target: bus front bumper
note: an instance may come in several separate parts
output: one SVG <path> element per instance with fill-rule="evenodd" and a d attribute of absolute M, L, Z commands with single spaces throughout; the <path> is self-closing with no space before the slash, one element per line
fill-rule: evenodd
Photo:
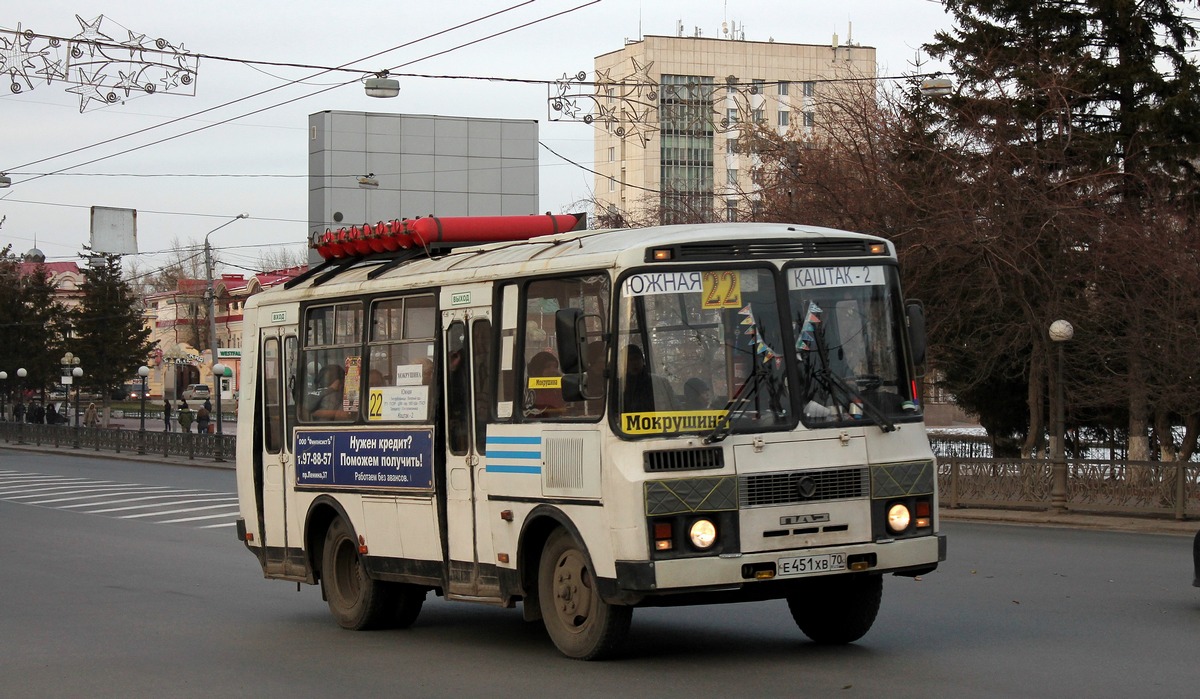
<path fill-rule="evenodd" d="M 814 577 L 859 572 L 883 574 L 917 575 L 934 570 L 946 557 L 946 539 L 943 533 L 919 538 L 836 546 L 824 548 L 651 561 L 617 561 L 617 580 L 613 596 L 629 602 L 635 597 L 726 591 L 742 591 L 753 597 L 760 597 L 747 589 L 766 583 L 781 594 L 766 594 L 767 598 L 781 596 L 792 583 Z"/>

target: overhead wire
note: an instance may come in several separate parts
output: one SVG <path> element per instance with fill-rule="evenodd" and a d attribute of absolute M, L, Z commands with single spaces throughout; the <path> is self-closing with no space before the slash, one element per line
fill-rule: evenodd
<path fill-rule="evenodd" d="M 163 127 L 285 88 L 300 81 L 292 81 L 208 108 L 121 135 L 16 166 L 10 169 L 16 170 L 118 141 Z M 336 68 L 343 68 L 357 62 L 368 60 L 442 35 L 494 17 L 530 4 L 538 0 L 524 0 L 524 1 L 497 11 L 424 36 L 343 64 Z M 221 121 L 196 129 L 80 164 L 60 169 L 56 172 L 79 167 L 187 135 L 296 101 L 293 99 L 262 109 Z M 354 80 L 343 82 L 307 95 L 303 98 L 310 97 L 358 81 Z M 324 69 L 313 75 L 309 76 L 301 80 L 318 77 L 335 69 Z M 12 183 L 14 185 L 38 179 L 38 176 Z"/>

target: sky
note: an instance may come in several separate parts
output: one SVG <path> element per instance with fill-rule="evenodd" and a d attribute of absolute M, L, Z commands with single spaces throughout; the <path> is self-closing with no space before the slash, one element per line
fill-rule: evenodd
<path fill-rule="evenodd" d="M 881 76 L 910 72 L 919 47 L 950 24 L 940 4 L 932 0 L 466 0 L 456 2 L 261 0 L 254 2 L 215 0 L 194 4 L 124 0 L 44 2 L 7 4 L 0 14 L 0 29 L 69 38 L 91 31 L 132 47 L 162 45 L 175 55 L 140 53 L 166 64 L 142 74 L 156 85 L 156 92 L 116 89 L 116 102 L 103 102 L 92 88 L 44 79 L 45 61 L 18 62 L 16 35 L 0 33 L 0 164 L 14 186 L 0 190 L 0 242 L 19 254 L 36 245 L 51 260 L 74 260 L 89 238 L 91 206 L 136 209 L 139 266 L 147 270 L 165 259 L 174 242 L 192 246 L 208 236 L 227 273 L 248 273 L 259 269 L 263 251 L 304 248 L 307 228 L 307 115 L 332 110 L 538 120 L 540 141 L 580 165 L 591 166 L 593 126 L 549 119 L 546 84 L 400 76 L 401 94 L 392 100 L 367 97 L 355 74 L 324 68 L 550 81 L 585 70 L 591 79 L 594 58 L 643 35 L 672 35 L 681 21 L 687 33 L 719 38 L 723 22 L 736 22 L 747 40 L 826 44 L 833 38 L 875 48 Z M 559 213 L 590 197 L 594 175 L 540 148 L 540 210 Z M 195 81 L 180 81 L 179 66 L 195 68 Z M 30 49 L 48 49 L 48 39 L 35 39 Z M 139 77 L 113 68 L 118 79 Z M 489 18 L 454 30 L 458 25 L 495 13 Z M 110 57 L 135 54 L 110 49 Z"/>

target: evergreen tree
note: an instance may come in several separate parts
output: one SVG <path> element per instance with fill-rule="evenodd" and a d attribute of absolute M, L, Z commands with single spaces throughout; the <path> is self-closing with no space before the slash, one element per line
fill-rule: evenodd
<path fill-rule="evenodd" d="M 6 247 L 0 255 L 0 366 L 9 373 L 10 390 L 17 391 L 16 369 L 25 368 L 29 374 L 21 384 L 21 388 L 38 392 L 58 384 L 60 375 L 59 362 L 63 347 L 63 323 L 66 319 L 64 309 L 57 302 L 44 265 L 38 264 L 22 272 L 21 261 L 10 253 L 10 247 Z"/>
<path fill-rule="evenodd" d="M 82 386 L 105 395 L 105 400 L 136 374 L 138 367 L 145 363 L 153 345 L 150 339 L 151 329 L 144 327 L 139 301 L 130 284 L 122 277 L 121 258 L 117 255 L 90 255 L 90 264 L 85 268 L 81 302 L 72 315 L 75 335 L 70 344 L 76 354 L 82 358 L 84 373 Z"/>
<path fill-rule="evenodd" d="M 977 210 L 987 239 L 972 270 L 1004 268 L 1004 283 L 983 288 L 1010 317 L 995 327 L 1020 335 L 1025 346 L 1010 356 L 1028 358 L 1029 449 L 1041 431 L 1045 385 L 1054 379 L 1045 329 L 1058 316 L 1074 320 L 1080 340 L 1068 346 L 1076 379 L 1089 385 L 1072 391 L 1076 408 L 1084 398 L 1092 415 L 1127 413 L 1132 459 L 1148 459 L 1147 429 L 1152 419 L 1164 425 L 1172 403 L 1158 399 L 1147 387 L 1177 385 L 1178 375 L 1152 375 L 1174 363 L 1151 361 L 1154 353 L 1176 356 L 1155 333 L 1171 320 L 1154 316 L 1163 282 L 1120 260 L 1142 259 L 1156 248 L 1166 248 L 1163 232 L 1195 228 L 1194 201 L 1200 191 L 1195 165 L 1200 157 L 1200 71 L 1186 54 L 1197 33 L 1173 0 L 945 0 L 957 28 L 939 33 L 926 50 L 949 63 L 959 84 L 957 95 L 944 105 L 942 125 L 970 145 L 956 153 L 963 179 L 985 195 L 980 183 L 1010 183 L 1021 197 L 979 198 Z M 984 338 L 978 330 L 961 323 L 955 342 Z"/>

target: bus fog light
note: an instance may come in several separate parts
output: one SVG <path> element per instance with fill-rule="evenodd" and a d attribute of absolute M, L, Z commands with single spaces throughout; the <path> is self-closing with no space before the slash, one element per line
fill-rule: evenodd
<path fill-rule="evenodd" d="M 910 513 L 908 507 L 902 504 L 896 504 L 889 508 L 887 515 L 888 528 L 893 532 L 897 533 L 902 532 L 907 529 L 910 523 Z"/>
<path fill-rule="evenodd" d="M 693 523 L 689 531 L 689 536 L 692 544 L 699 549 L 709 549 L 715 542 L 717 537 L 715 525 L 710 521 L 706 519 L 700 519 Z"/>

